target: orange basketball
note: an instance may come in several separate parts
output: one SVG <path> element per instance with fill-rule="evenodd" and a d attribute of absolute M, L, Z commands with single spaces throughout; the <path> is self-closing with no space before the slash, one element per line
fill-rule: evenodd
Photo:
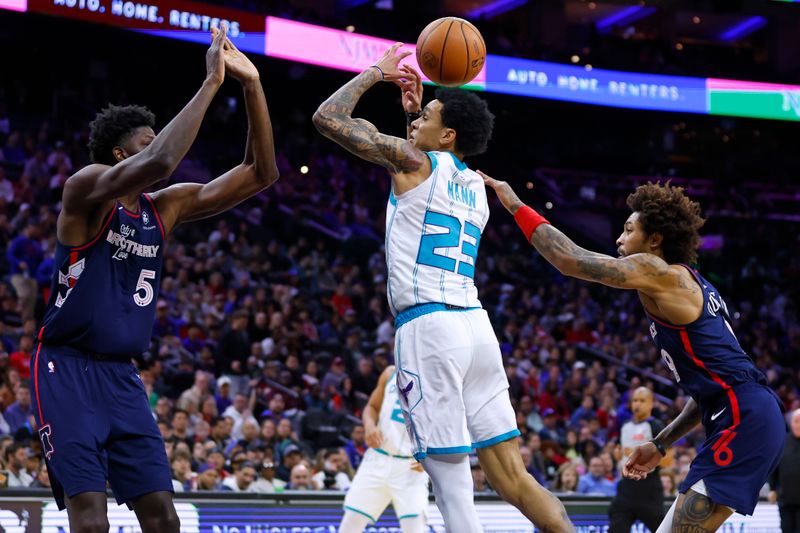
<path fill-rule="evenodd" d="M 469 83 L 480 71 L 485 63 L 486 49 L 484 40 L 477 28 L 467 20 L 455 17 L 443 17 L 432 22 L 425 27 L 419 36 L 416 47 L 417 61 L 424 74 L 434 82 L 442 86 L 455 87 Z"/>

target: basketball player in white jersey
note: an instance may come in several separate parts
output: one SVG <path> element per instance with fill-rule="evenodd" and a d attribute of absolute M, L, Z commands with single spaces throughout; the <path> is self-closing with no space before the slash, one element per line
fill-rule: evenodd
<path fill-rule="evenodd" d="M 419 464 L 413 459 L 411 443 L 405 428 L 395 377 L 395 366 L 389 366 L 383 372 L 364 410 L 363 418 L 368 448 L 345 498 L 344 505 L 345 513 L 339 529 L 339 533 L 362 533 L 368 524 L 376 522 L 391 501 L 403 533 L 423 533 L 426 521 L 425 512 L 428 501 L 428 477 Z"/>
<path fill-rule="evenodd" d="M 482 99 L 464 90 L 441 90 L 409 126 L 408 140 L 382 134 L 370 122 L 350 116 L 362 94 L 379 81 L 397 82 L 403 88 L 404 101 L 421 103 L 422 89 L 418 74 L 407 66 L 397 66 L 411 52 L 397 53 L 401 42 L 390 47 L 379 60 L 333 94 L 319 108 L 312 119 L 319 132 L 355 154 L 390 170 L 392 189 L 387 208 L 386 255 L 388 269 L 387 294 L 397 330 L 395 342 L 396 380 L 414 455 L 432 479 L 436 501 L 449 532 L 482 533 L 474 503 L 468 454 L 475 448 L 490 485 L 544 532 L 574 532 L 562 504 L 534 480 L 526 471 L 520 456 L 515 416 L 508 394 L 508 385 L 497 340 L 486 312 L 482 309 L 473 280 L 481 233 L 487 223 L 489 211 L 483 179 L 464 164 L 462 158 L 485 152 L 495 119 Z"/>

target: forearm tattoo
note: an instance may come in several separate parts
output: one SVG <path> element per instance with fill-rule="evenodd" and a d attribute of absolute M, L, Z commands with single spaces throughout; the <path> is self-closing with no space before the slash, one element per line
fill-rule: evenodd
<path fill-rule="evenodd" d="M 361 158 L 381 165 L 393 172 L 408 172 L 416 170 L 422 167 L 424 154 L 415 148 L 405 139 L 381 134 L 374 125 L 364 119 L 355 119 L 351 115 L 358 101 L 365 91 L 380 79 L 377 69 L 367 69 L 337 91 L 321 105 L 314 117 L 314 123 L 321 133 Z"/>

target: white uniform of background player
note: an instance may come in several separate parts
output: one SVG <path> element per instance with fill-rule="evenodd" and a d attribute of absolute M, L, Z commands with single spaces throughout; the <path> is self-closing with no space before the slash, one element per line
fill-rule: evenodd
<path fill-rule="evenodd" d="M 367 442 L 370 447 L 366 452 L 344 501 L 345 516 L 340 526 L 340 533 L 361 533 L 367 525 L 376 522 L 391 501 L 404 533 L 422 533 L 425 526 L 425 510 L 428 504 L 428 477 L 411 455 L 411 443 L 405 428 L 394 376 L 396 367 L 390 366 L 384 370 L 364 412 L 364 419 Z"/>

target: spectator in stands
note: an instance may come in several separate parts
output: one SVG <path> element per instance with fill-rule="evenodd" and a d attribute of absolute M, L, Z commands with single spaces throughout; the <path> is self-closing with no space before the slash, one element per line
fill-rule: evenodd
<path fill-rule="evenodd" d="M 211 425 L 211 432 L 210 437 L 221 450 L 227 449 L 231 442 L 231 431 L 232 425 L 229 418 L 220 416 L 212 420 Z"/>
<path fill-rule="evenodd" d="M 192 491 L 210 491 L 219 490 L 219 478 L 218 469 L 213 465 L 211 463 L 202 465 L 198 469 L 198 474 L 193 478 Z"/>
<path fill-rule="evenodd" d="M 230 380 L 231 392 L 234 396 L 238 393 L 248 394 L 250 378 L 247 374 L 247 360 L 250 353 L 251 343 L 247 329 L 249 318 L 247 311 L 241 310 L 236 312 L 231 316 L 229 329 L 222 336 L 219 343 L 216 360 L 219 368 L 222 369 L 223 377 L 227 376 Z"/>
<path fill-rule="evenodd" d="M 10 354 L 8 361 L 11 366 L 17 370 L 21 379 L 26 380 L 30 379 L 31 370 L 30 368 L 33 345 L 33 335 L 26 333 L 20 336 L 20 340 L 18 350 Z"/>
<path fill-rule="evenodd" d="M 543 422 L 543 426 L 539 433 L 539 435 L 542 441 L 550 441 L 560 443 L 561 441 L 561 431 L 558 427 L 558 423 L 555 410 L 551 407 L 547 407 L 542 411 Z"/>
<path fill-rule="evenodd" d="M 6 252 L 6 256 L 11 276 L 10 280 L 19 300 L 21 312 L 23 320 L 31 319 L 34 315 L 35 300 L 38 288 L 35 277 L 39 264 L 43 258 L 43 254 L 40 242 L 41 238 L 41 233 L 39 225 L 34 219 L 30 219 L 24 230 L 10 242 Z"/>
<path fill-rule="evenodd" d="M 251 492 L 262 493 L 269 493 L 280 492 L 286 487 L 286 483 L 276 477 L 276 465 L 270 459 L 264 461 L 261 465 L 259 478 L 251 485 L 250 490 Z"/>
<path fill-rule="evenodd" d="M 50 489 L 51 485 L 47 468 L 46 464 L 43 460 L 39 466 L 37 473 L 36 478 L 30 486 L 32 488 L 37 488 Z"/>
<path fill-rule="evenodd" d="M 595 418 L 596 414 L 594 406 L 594 397 L 587 393 L 583 398 L 581 404 L 572 414 L 570 421 L 571 426 L 577 428 L 588 424 L 591 419 Z"/>
<path fill-rule="evenodd" d="M 173 440 L 185 442 L 188 446 L 193 446 L 193 439 L 189 430 L 189 414 L 184 410 L 180 409 L 176 409 L 173 413 L 171 425 L 171 436 Z"/>
<path fill-rule="evenodd" d="M 182 450 L 173 452 L 172 457 L 170 462 L 173 476 L 173 488 L 176 492 L 191 491 L 191 481 L 193 477 L 193 473 L 191 467 L 191 455 L 185 451 Z"/>
<path fill-rule="evenodd" d="M 347 378 L 345 370 L 344 360 L 338 356 L 333 359 L 329 370 L 325 375 L 322 381 L 321 386 L 322 393 L 330 397 L 341 391 L 343 381 Z"/>
<path fill-rule="evenodd" d="M 19 383 L 15 396 L 17 400 L 7 408 L 4 414 L 4 417 L 9 426 L 10 434 L 14 434 L 20 429 L 28 423 L 33 415 L 33 407 L 31 401 L 31 397 L 29 388 L 26 382 Z"/>
<path fill-rule="evenodd" d="M 357 368 L 357 372 L 353 379 L 353 387 L 354 391 L 364 394 L 368 397 L 375 388 L 377 384 L 377 377 L 374 369 L 374 365 L 372 359 L 368 357 L 363 357 L 358 361 Z"/>
<path fill-rule="evenodd" d="M 473 491 L 476 493 L 482 493 L 493 492 L 486 479 L 485 474 L 481 467 L 477 457 L 470 457 L 470 465 L 473 482 Z"/>
<path fill-rule="evenodd" d="M 343 471 L 342 458 L 338 449 L 332 449 L 322 450 L 318 453 L 317 464 L 317 471 L 312 477 L 314 484 L 318 487 L 325 490 L 334 490 L 345 491 L 350 487 L 351 481 L 349 477 Z"/>
<path fill-rule="evenodd" d="M 285 482 L 290 482 L 291 473 L 293 468 L 301 462 L 303 458 L 302 452 L 298 446 L 294 444 L 290 444 L 283 449 L 282 458 L 282 462 L 277 471 L 277 477 Z"/>
<path fill-rule="evenodd" d="M 583 494 L 597 494 L 607 496 L 614 496 L 616 492 L 616 488 L 615 484 L 607 479 L 604 475 L 604 469 L 603 460 L 599 457 L 593 457 L 589 463 L 589 472 L 580 477 L 577 493 Z"/>
<path fill-rule="evenodd" d="M 781 520 L 782 533 L 796 533 L 800 531 L 800 407 L 791 413 L 790 424 L 790 430 L 786 438 L 786 442 L 782 458 L 778 466 L 770 476 L 770 485 L 769 502 L 778 503 Z"/>
<path fill-rule="evenodd" d="M 670 500 L 674 499 L 677 495 L 677 487 L 674 473 L 671 471 L 663 468 L 660 473 L 660 479 L 663 497 Z"/>
<path fill-rule="evenodd" d="M 344 448 L 352 468 L 357 469 L 359 466 L 363 458 L 367 448 L 365 437 L 365 429 L 362 423 L 356 423 L 351 430 L 350 439 Z"/>
<path fill-rule="evenodd" d="M 558 469 L 556 479 L 552 489 L 557 493 L 570 494 L 578 492 L 579 477 L 577 469 L 574 463 L 566 462 L 561 465 Z"/>
<path fill-rule="evenodd" d="M 240 463 L 232 476 L 230 476 L 223 480 L 221 489 L 236 492 L 252 492 L 249 490 L 256 477 L 255 466 L 249 462 L 245 461 Z"/>
<path fill-rule="evenodd" d="M 198 369 L 195 373 L 193 385 L 188 389 L 182 392 L 177 403 L 178 408 L 188 411 L 190 404 L 194 406 L 194 412 L 200 411 L 201 406 L 205 400 L 210 394 L 209 387 L 210 377 L 207 372 Z"/>
<path fill-rule="evenodd" d="M 6 474 L 8 481 L 7 486 L 10 488 L 21 488 L 28 487 L 34 482 L 33 478 L 25 471 L 24 466 L 27 451 L 25 446 L 20 443 L 13 443 L 5 450 Z"/>
<path fill-rule="evenodd" d="M 220 413 L 224 412 L 233 402 L 230 396 L 231 394 L 231 378 L 222 375 L 217 381 L 217 391 L 214 396 L 217 406 L 217 411 Z"/>
<path fill-rule="evenodd" d="M 287 490 L 317 490 L 317 487 L 312 479 L 310 470 L 306 464 L 302 463 L 298 463 L 291 469 L 290 480 L 286 487 Z"/>
<path fill-rule="evenodd" d="M 240 392 L 235 395 L 233 404 L 226 409 L 222 416 L 231 418 L 233 421 L 233 427 L 231 433 L 231 437 L 236 441 L 243 439 L 242 430 L 243 424 L 249 422 L 258 427 L 257 421 L 248 407 L 248 399 L 246 395 Z"/>

